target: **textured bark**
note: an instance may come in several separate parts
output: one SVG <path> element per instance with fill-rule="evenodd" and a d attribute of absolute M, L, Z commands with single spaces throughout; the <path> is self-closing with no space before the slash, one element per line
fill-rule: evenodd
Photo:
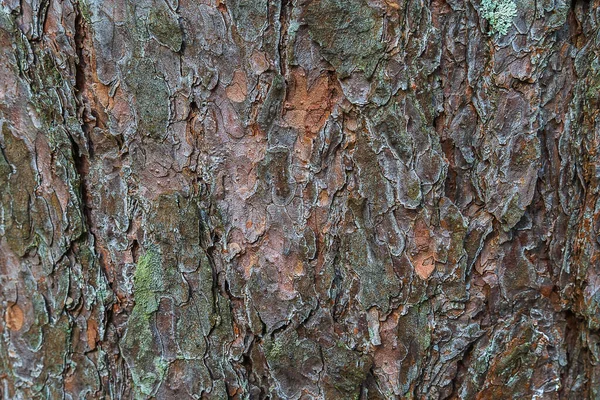
<path fill-rule="evenodd" d="M 516 0 L 517 15 L 506 35 L 491 32 L 478 0 L 3 0 L 0 8 L 0 397 L 4 399 L 152 398 L 209 399 L 600 398 L 600 160 L 598 150 L 600 127 L 600 0 Z"/>

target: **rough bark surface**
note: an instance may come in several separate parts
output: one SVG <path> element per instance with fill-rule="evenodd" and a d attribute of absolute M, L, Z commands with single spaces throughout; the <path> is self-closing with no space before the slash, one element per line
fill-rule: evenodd
<path fill-rule="evenodd" d="M 569 399 L 600 398 L 600 96 L 600 0 L 515 0 L 518 13 L 506 35 L 493 34 L 476 0 L 2 0 L 0 10 L 0 392 L 2 399 L 156 398 L 161 399 L 463 399 L 486 398 Z"/>

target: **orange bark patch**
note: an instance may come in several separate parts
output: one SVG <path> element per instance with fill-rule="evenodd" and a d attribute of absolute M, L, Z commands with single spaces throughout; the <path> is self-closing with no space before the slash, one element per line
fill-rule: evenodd
<path fill-rule="evenodd" d="M 423 253 L 419 253 L 416 257 L 413 257 L 413 265 L 415 266 L 415 270 L 418 276 L 422 279 L 426 280 L 432 273 L 435 269 L 435 262 L 434 258 L 432 254 Z"/>
<path fill-rule="evenodd" d="M 410 259 L 415 268 L 415 271 L 421 279 L 428 279 L 435 269 L 435 257 L 434 244 L 428 226 L 423 220 L 419 219 L 415 225 L 414 229 L 413 250 Z"/>
<path fill-rule="evenodd" d="M 401 8 L 397 1 L 398 0 L 385 0 L 386 5 L 390 8 L 394 10 L 398 10 Z"/>
<path fill-rule="evenodd" d="M 98 338 L 98 325 L 96 321 L 97 320 L 91 319 L 87 321 L 87 341 L 88 347 L 92 350 L 96 349 L 96 345 Z"/>
<path fill-rule="evenodd" d="M 5 321 L 8 328 L 13 331 L 17 331 L 21 329 L 24 323 L 24 314 L 22 309 L 16 304 L 12 304 L 7 308 L 5 315 Z"/>
<path fill-rule="evenodd" d="M 233 77 L 232 81 L 226 89 L 227 96 L 231 101 L 236 102 L 242 102 L 246 99 L 247 93 L 247 80 L 246 73 L 242 70 L 236 70 Z"/>
<path fill-rule="evenodd" d="M 269 69 L 269 63 L 264 52 L 254 50 L 250 58 L 250 63 L 253 70 L 257 75 L 259 75 Z"/>
<path fill-rule="evenodd" d="M 240 256 L 239 264 L 240 264 L 243 270 L 244 278 L 247 282 L 250 278 L 253 270 L 259 263 L 258 257 L 255 253 L 256 249 L 255 248 L 251 250 L 253 251 L 249 251 L 244 254 Z"/>
<path fill-rule="evenodd" d="M 314 134 L 322 128 L 330 114 L 332 105 L 337 101 L 339 91 L 336 83 L 329 74 L 322 74 L 313 82 L 309 84 L 307 80 L 306 72 L 301 68 L 296 68 L 291 71 L 291 81 L 285 105 L 285 112 L 283 118 L 290 126 Z"/>
<path fill-rule="evenodd" d="M 294 270 L 294 276 L 297 277 L 303 276 L 305 275 L 304 268 L 304 264 L 302 260 L 298 259 L 296 263 L 296 266 Z"/>

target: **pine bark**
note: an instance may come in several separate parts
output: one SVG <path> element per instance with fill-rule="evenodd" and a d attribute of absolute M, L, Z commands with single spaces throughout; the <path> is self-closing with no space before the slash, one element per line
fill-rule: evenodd
<path fill-rule="evenodd" d="M 600 157 L 600 0 L 516 0 L 517 15 L 506 35 L 495 32 L 482 15 L 480 0 L 3 0 L 0 11 L 0 399 L 485 399 L 489 398 L 600 399 Z"/>

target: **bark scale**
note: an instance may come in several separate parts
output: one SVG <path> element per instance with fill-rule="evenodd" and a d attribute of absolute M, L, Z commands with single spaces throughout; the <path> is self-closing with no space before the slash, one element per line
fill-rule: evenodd
<path fill-rule="evenodd" d="M 4 0 L 0 7 L 0 327 L 0 397 L 7 399 L 60 398 L 347 399 L 600 398 L 600 216 L 598 138 L 600 131 L 600 0 L 517 1 L 517 15 L 506 35 L 491 32 L 478 0 L 197 0 Z"/>

